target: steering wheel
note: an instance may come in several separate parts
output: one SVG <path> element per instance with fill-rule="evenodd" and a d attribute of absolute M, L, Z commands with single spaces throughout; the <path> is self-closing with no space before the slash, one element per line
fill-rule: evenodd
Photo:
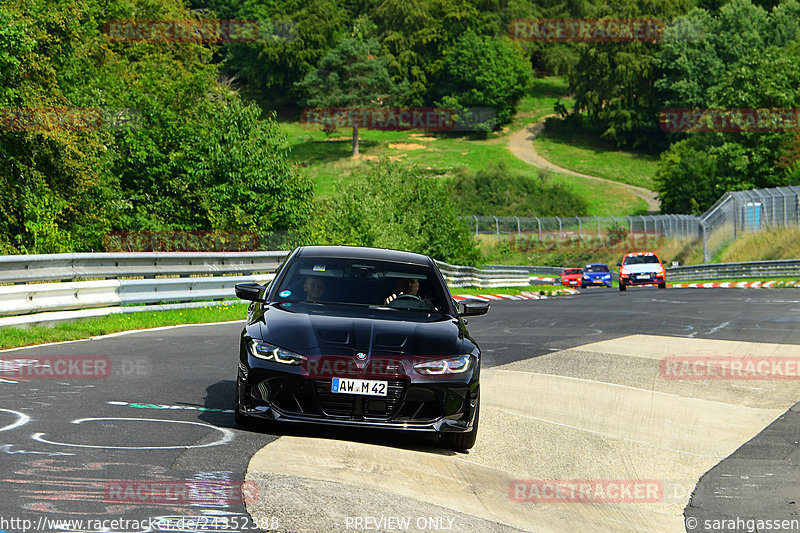
<path fill-rule="evenodd" d="M 407 294 L 403 293 L 405 294 L 400 294 L 395 298 L 388 304 L 391 308 L 396 302 L 403 300 L 408 300 L 412 302 L 417 302 L 421 305 L 419 307 L 415 306 L 413 308 L 425 309 L 429 308 L 423 299 L 416 295 L 412 294 Z"/>

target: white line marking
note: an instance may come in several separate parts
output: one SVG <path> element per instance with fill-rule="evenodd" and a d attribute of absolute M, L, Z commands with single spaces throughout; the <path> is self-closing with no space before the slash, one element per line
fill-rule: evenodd
<path fill-rule="evenodd" d="M 707 334 L 712 334 L 724 328 L 730 324 L 730 322 L 725 322 L 708 331 Z"/>
<path fill-rule="evenodd" d="M 30 421 L 30 417 L 20 412 L 2 408 L 0 408 L 0 411 L 7 412 L 13 414 L 19 418 L 13 423 L 4 427 L 0 428 L 0 432 L 14 429 L 23 425 Z"/>
<path fill-rule="evenodd" d="M 224 436 L 220 439 L 209 444 L 191 445 L 167 446 L 144 446 L 140 447 L 132 446 L 117 446 L 91 445 L 64 443 L 46 440 L 43 437 L 46 433 L 36 433 L 31 436 L 33 440 L 47 444 L 62 446 L 66 446 L 84 448 L 107 449 L 153 450 L 176 449 L 187 449 L 202 448 L 216 446 L 228 443 L 234 439 L 234 433 L 228 429 L 216 427 L 209 424 L 195 422 L 158 419 L 140 418 L 120 418 L 105 417 L 101 418 L 88 418 L 73 420 L 72 424 L 79 424 L 83 422 L 92 421 L 114 420 L 121 421 L 138 421 L 195 425 L 212 429 L 221 432 Z"/>

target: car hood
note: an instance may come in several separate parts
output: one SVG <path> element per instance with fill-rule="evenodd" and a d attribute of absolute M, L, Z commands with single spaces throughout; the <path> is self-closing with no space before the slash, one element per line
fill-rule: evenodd
<path fill-rule="evenodd" d="M 648 264 L 639 264 L 623 266 L 622 268 L 626 271 L 632 273 L 652 273 L 660 271 L 661 269 L 660 265 L 656 263 L 650 263 Z"/>
<path fill-rule="evenodd" d="M 269 307 L 264 313 L 263 321 L 260 325 L 263 340 L 270 343 L 307 356 L 350 355 L 363 352 L 371 356 L 400 354 L 425 356 L 454 355 L 472 352 L 471 342 L 465 343 L 465 337 L 457 321 L 450 317 L 444 317 L 440 320 L 425 322 L 353 317 L 349 316 L 332 316 L 328 314 L 310 314 L 286 309 L 279 305 Z"/>

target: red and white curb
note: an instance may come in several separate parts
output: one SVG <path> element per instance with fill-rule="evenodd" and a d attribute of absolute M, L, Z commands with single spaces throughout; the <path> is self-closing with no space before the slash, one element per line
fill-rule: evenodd
<path fill-rule="evenodd" d="M 773 280 L 769 281 L 743 282 L 720 282 L 698 283 L 674 283 L 668 284 L 669 287 L 678 288 L 773 288 L 796 287 L 800 286 L 800 282 L 792 281 L 786 281 Z"/>
<path fill-rule="evenodd" d="M 550 296 L 578 294 L 576 289 L 565 288 L 554 291 L 548 291 L 548 294 L 544 295 L 527 291 L 522 291 L 519 295 L 499 294 L 463 295 L 453 295 L 453 298 L 458 301 L 469 299 L 474 299 L 486 301 L 501 300 L 531 300 L 546 299 Z"/>

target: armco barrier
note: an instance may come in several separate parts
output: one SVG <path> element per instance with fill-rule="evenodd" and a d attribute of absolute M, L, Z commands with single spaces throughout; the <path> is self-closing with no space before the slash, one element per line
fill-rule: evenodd
<path fill-rule="evenodd" d="M 486 269 L 480 269 L 473 267 L 452 265 L 438 261 L 436 263 L 447 283 L 449 287 L 455 288 L 472 286 L 485 287 L 526 286 L 530 284 L 530 275 L 525 270 L 496 268 Z"/>
<path fill-rule="evenodd" d="M 268 282 L 289 252 L 273 252 L 189 253 L 106 253 L 17 256 L 0 256 L 0 282 L 7 285 L 0 285 L 0 326 L 47 322 L 128 311 L 144 311 L 153 308 L 143 304 L 169 303 L 171 308 L 191 307 L 205 304 L 200 302 L 234 298 L 234 284 L 245 281 Z M 483 269 L 436 262 L 449 286 L 453 288 L 472 286 L 484 287 L 525 286 L 536 275 L 558 276 L 562 268 L 554 267 L 492 265 Z M 708 279 L 800 276 L 800 259 L 758 262 L 714 264 L 667 268 L 667 280 L 701 280 Z M 76 281 L 88 278 L 92 281 Z M 131 307 L 120 306 L 139 304 Z"/>
<path fill-rule="evenodd" d="M 792 277 L 800 277 L 800 260 L 794 259 L 790 260 L 777 260 L 767 261 L 708 264 L 667 268 L 667 280 L 683 280 L 690 281 L 697 280 L 749 278 Z"/>
<path fill-rule="evenodd" d="M 28 324 L 72 319 L 84 316 L 99 316 L 122 311 L 146 311 L 153 307 L 140 305 L 170 302 L 170 308 L 193 307 L 201 302 L 235 298 L 234 284 L 247 281 L 268 283 L 289 252 L 268 252 L 192 253 L 94 253 L 15 256 L 0 256 L 0 283 L 15 285 L 0 285 L 0 326 Z M 478 286 L 482 287 L 527 286 L 530 278 L 524 271 L 495 269 L 485 270 L 437 262 L 447 282 L 453 287 Z"/>
<path fill-rule="evenodd" d="M 0 256 L 0 283 L 24 283 L 43 281 L 58 281 L 88 279 L 117 279 L 125 277 L 184 276 L 201 275 L 249 275 L 274 272 L 289 253 L 285 251 L 263 251 L 259 252 L 248 252 L 208 253 L 204 252 L 160 253 L 84 253 L 39 255 Z"/>

